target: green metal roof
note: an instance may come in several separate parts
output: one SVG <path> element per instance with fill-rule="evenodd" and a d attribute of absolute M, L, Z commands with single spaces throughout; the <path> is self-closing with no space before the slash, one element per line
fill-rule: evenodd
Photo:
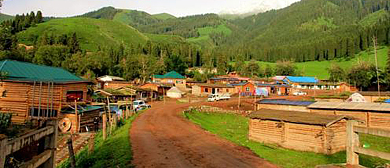
<path fill-rule="evenodd" d="M 89 82 L 61 68 L 53 67 L 38 65 L 30 63 L 16 61 L 10 60 L 5 60 L 0 62 L 0 71 L 6 73 L 5 80 L 18 81 L 25 81 L 29 82 L 36 81 L 60 83 L 84 82 Z"/>
<path fill-rule="evenodd" d="M 92 111 L 96 111 L 99 110 L 99 111 L 103 110 L 103 108 L 99 106 L 94 106 L 88 105 L 84 106 L 78 105 L 78 110 L 77 108 L 78 114 L 87 113 Z M 62 108 L 61 113 L 75 114 L 75 112 L 74 107 L 68 107 L 63 109 Z"/>
<path fill-rule="evenodd" d="M 172 72 L 169 72 L 163 75 L 154 75 L 154 78 L 162 78 L 177 79 L 185 79 L 185 77 L 175 71 L 170 71 Z"/>

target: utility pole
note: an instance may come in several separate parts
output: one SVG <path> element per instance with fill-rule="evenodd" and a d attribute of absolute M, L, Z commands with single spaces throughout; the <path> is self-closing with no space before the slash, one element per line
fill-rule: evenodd
<path fill-rule="evenodd" d="M 373 37 L 374 49 L 375 56 L 376 70 L 377 80 L 378 94 L 379 98 L 381 97 L 380 88 L 379 74 L 378 67 L 377 51 L 377 37 L 375 36 Z"/>

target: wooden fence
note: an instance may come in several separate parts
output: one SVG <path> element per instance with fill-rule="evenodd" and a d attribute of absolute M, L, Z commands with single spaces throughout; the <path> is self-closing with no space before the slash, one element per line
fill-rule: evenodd
<path fill-rule="evenodd" d="M 44 151 L 38 155 L 34 156 L 31 160 L 23 163 L 20 167 L 31 168 L 41 167 L 46 168 L 51 168 L 55 166 L 55 157 L 57 137 L 58 132 L 57 129 L 58 125 L 56 120 L 46 122 L 48 126 L 34 131 L 22 136 L 15 139 L 8 140 L 8 138 L 4 135 L 0 135 L 0 168 L 4 168 L 6 160 L 6 156 L 16 152 L 28 146 L 33 144 L 43 138 L 45 138 Z"/>
<path fill-rule="evenodd" d="M 382 152 L 369 149 L 368 149 L 361 147 L 359 140 L 359 133 L 361 133 L 373 135 L 390 138 L 390 130 L 387 129 L 371 128 L 360 126 L 359 127 L 357 121 L 349 120 L 347 126 L 347 150 L 346 148 L 347 156 L 347 165 L 359 166 L 359 154 L 362 154 L 381 158 L 386 160 L 390 160 L 390 153 Z"/>

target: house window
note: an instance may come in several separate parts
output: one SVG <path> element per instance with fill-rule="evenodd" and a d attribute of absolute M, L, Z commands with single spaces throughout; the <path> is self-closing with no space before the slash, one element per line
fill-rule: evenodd
<path fill-rule="evenodd" d="M 74 102 L 75 100 L 80 101 L 84 100 L 83 99 L 83 91 L 68 91 L 66 95 L 66 98 L 67 102 Z"/>
<path fill-rule="evenodd" d="M 246 91 L 249 92 L 250 91 L 250 87 L 246 87 Z"/>
<path fill-rule="evenodd" d="M 205 88 L 205 92 L 208 92 L 208 88 Z"/>

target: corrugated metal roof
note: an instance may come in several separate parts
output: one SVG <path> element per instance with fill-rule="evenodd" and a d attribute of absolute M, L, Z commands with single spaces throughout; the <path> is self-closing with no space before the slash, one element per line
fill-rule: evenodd
<path fill-rule="evenodd" d="M 212 84 L 205 83 L 201 84 L 196 84 L 195 86 L 207 87 L 214 88 L 234 88 L 234 87 L 230 85 L 216 84 Z"/>
<path fill-rule="evenodd" d="M 8 73 L 5 80 L 16 81 L 29 81 L 27 82 L 35 81 L 50 82 L 59 83 L 82 82 L 89 82 L 61 68 L 53 67 L 38 65 L 30 63 L 15 61 L 9 60 L 5 60 L 0 62 L 0 71 Z"/>
<path fill-rule="evenodd" d="M 308 106 L 308 108 L 313 109 L 324 109 L 339 110 L 358 111 L 371 111 L 386 112 L 390 112 L 390 104 L 384 103 L 366 103 L 346 102 L 317 102 Z"/>
<path fill-rule="evenodd" d="M 162 78 L 177 79 L 185 79 L 185 77 L 175 71 L 170 71 L 172 72 L 169 72 L 163 75 L 154 75 L 154 78 Z"/>
<path fill-rule="evenodd" d="M 328 126 L 333 124 L 334 123 L 343 119 L 347 119 L 348 118 L 344 116 L 330 115 L 325 115 L 314 113 L 303 112 L 287 111 L 270 110 L 266 109 L 262 109 L 262 110 L 257 111 L 250 114 L 249 117 L 252 119 L 257 119 L 268 120 L 279 121 L 295 123 L 300 123 L 304 124 L 315 125 Z"/>
<path fill-rule="evenodd" d="M 290 88 L 291 86 L 290 85 L 282 84 L 263 84 L 260 83 L 256 84 L 256 86 L 263 87 L 283 87 Z"/>
<path fill-rule="evenodd" d="M 260 100 L 255 103 L 262 104 L 270 104 L 281 105 L 285 105 L 302 106 L 308 106 L 316 102 L 308 101 L 293 101 L 282 99 L 262 99 L 264 100 Z"/>
<path fill-rule="evenodd" d="M 304 77 L 290 76 L 285 77 L 290 81 L 294 83 L 317 83 L 319 82 L 316 78 L 312 77 Z"/>

